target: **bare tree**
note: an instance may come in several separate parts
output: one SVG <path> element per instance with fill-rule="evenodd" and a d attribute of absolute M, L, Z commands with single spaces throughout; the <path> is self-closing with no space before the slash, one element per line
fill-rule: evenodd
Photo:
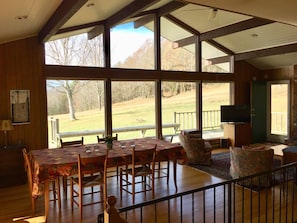
<path fill-rule="evenodd" d="M 66 38 L 57 40 L 46 43 L 46 55 L 47 63 L 53 64 L 66 65 L 77 65 L 88 66 L 95 65 L 99 66 L 103 64 L 102 54 L 100 55 L 100 47 L 102 50 L 102 37 L 89 41 L 82 35 Z M 74 95 L 80 87 L 79 86 L 81 85 L 80 81 L 72 80 L 66 80 L 62 81 L 57 81 L 58 85 L 54 87 L 58 91 L 62 89 L 64 94 L 67 96 L 70 120 L 76 120 L 75 112 L 74 101 Z M 102 91 L 97 94 L 102 96 Z M 101 103 L 99 108 L 101 110 Z"/>

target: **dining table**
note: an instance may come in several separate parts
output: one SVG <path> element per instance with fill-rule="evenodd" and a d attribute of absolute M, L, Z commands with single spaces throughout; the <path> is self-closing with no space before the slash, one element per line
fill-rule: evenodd
<path fill-rule="evenodd" d="M 108 149 L 105 143 L 88 144 L 63 148 L 48 148 L 30 151 L 33 167 L 33 185 L 32 196 L 37 197 L 44 192 L 45 206 L 45 217 L 48 213 L 49 193 L 49 181 L 54 178 L 64 176 L 62 177 L 76 175 L 78 171 L 77 166 L 77 155 L 79 154 L 83 157 L 89 157 L 96 156 L 107 153 L 107 167 L 113 167 L 132 164 L 132 151 L 134 146 L 136 150 L 142 150 L 151 149 L 156 146 L 156 160 L 161 161 L 172 161 L 173 165 L 173 179 L 176 191 L 177 191 L 177 185 L 176 181 L 178 160 L 183 160 L 185 157 L 185 153 L 183 147 L 178 143 L 172 143 L 164 140 L 153 138 L 141 138 L 139 139 L 135 139 L 115 141 L 114 140 L 112 149 Z"/>

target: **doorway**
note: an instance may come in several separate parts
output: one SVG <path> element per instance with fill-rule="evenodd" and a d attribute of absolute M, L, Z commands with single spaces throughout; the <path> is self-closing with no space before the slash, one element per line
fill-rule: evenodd
<path fill-rule="evenodd" d="M 289 91 L 290 87 L 289 85 L 289 81 L 274 81 L 272 82 L 268 82 L 267 91 L 268 100 L 267 109 L 267 140 L 270 141 L 283 143 L 284 139 L 288 137 L 289 131 L 289 123 L 290 111 L 289 107 L 290 103 Z"/>

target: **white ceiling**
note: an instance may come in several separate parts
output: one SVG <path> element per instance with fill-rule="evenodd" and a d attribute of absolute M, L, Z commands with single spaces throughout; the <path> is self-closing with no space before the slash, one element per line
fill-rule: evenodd
<path fill-rule="evenodd" d="M 297 1 L 293 0 L 280 1 L 275 0 L 187 0 L 193 4 L 189 4 L 170 13 L 173 16 L 203 34 L 203 33 L 255 17 L 270 19 L 279 22 L 266 25 L 227 35 L 214 38 L 213 40 L 224 47 L 232 51 L 236 54 L 295 43 L 297 43 L 297 15 L 296 11 Z M 15 40 L 37 35 L 42 29 L 58 7 L 64 1 L 60 0 L 12 0 L 1 3 L 0 13 L 0 43 L 9 42 Z M 88 0 L 80 10 L 71 17 L 61 28 L 67 28 L 94 22 L 105 20 L 124 7 L 133 2 L 133 0 Z M 249 59 L 247 61 L 260 69 L 270 69 L 297 64 L 297 53 L 285 53 L 278 55 Z M 187 32 L 177 31 L 177 26 L 167 22 L 162 31 L 168 39 L 175 41 L 192 35 Z M 172 2 L 171 0 L 161 0 L 156 3 L 143 10 L 153 10 Z M 210 6 L 214 8 L 228 10 L 226 11 L 219 10 L 214 18 L 210 19 L 211 9 L 203 6 Z M 94 27 L 90 27 L 69 33 L 71 35 L 89 31 Z M 53 36 L 52 39 L 60 38 L 66 34 Z M 243 14 L 233 13 L 239 12 Z"/>

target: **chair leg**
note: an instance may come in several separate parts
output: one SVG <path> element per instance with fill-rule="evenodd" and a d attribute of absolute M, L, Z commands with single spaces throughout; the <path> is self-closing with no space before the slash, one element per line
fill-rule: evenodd
<path fill-rule="evenodd" d="M 132 197 L 133 195 L 132 199 L 134 205 L 135 202 L 135 177 L 132 176 Z"/>
<path fill-rule="evenodd" d="M 82 187 L 79 187 L 79 205 L 80 215 L 80 219 L 84 218 L 83 217 L 83 204 L 82 201 L 83 203 L 82 197 L 83 191 Z"/>
<path fill-rule="evenodd" d="M 155 191 L 155 182 L 154 184 L 155 180 L 154 171 L 152 173 L 152 178 L 151 176 L 152 179 L 152 183 L 151 181 L 152 185 L 151 184 L 152 191 L 152 196 L 154 199 Z"/>
<path fill-rule="evenodd" d="M 55 193 L 57 193 L 57 197 L 59 210 L 61 210 L 61 198 L 60 185 L 60 181 L 59 176 L 57 179 L 56 177 L 55 184 L 56 188 L 55 189 Z"/>
<path fill-rule="evenodd" d="M 170 168 L 170 161 L 167 161 L 167 186 L 169 184 L 169 180 Z"/>
<path fill-rule="evenodd" d="M 122 179 L 123 181 L 122 176 L 122 169 L 120 169 L 120 198 L 122 201 L 122 193 L 123 187 L 122 189 L 123 185 Z"/>
<path fill-rule="evenodd" d="M 73 211 L 73 205 L 74 201 L 73 198 L 74 200 L 73 192 L 74 194 L 73 188 L 74 186 L 72 181 L 71 179 L 70 186 L 70 197 L 71 207 Z"/>
<path fill-rule="evenodd" d="M 32 197 L 32 196 L 30 193 L 31 198 L 32 212 L 34 215 L 36 212 L 36 198 Z"/>

